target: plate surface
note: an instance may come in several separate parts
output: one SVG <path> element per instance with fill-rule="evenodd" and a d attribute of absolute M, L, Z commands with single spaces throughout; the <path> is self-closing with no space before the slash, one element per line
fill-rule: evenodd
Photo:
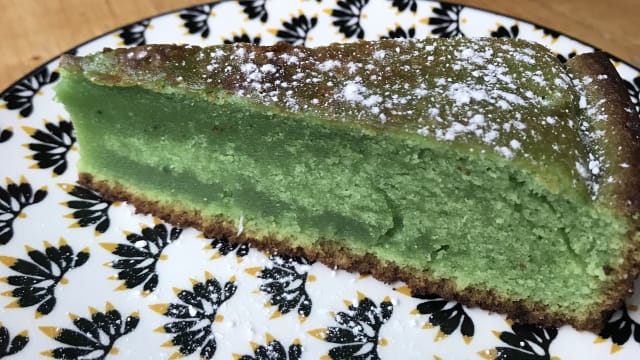
<path fill-rule="evenodd" d="M 600 336 L 566 327 L 558 329 L 511 325 L 504 317 L 437 298 L 411 298 L 402 284 L 386 285 L 366 276 L 337 271 L 301 258 L 270 257 L 246 246 L 229 245 L 222 240 L 206 239 L 195 229 L 178 229 L 148 216 L 136 215 L 131 205 L 106 202 L 96 194 L 75 184 L 78 154 L 68 114 L 54 99 L 53 85 L 58 79 L 57 58 L 32 72 L 0 94 L 0 177 L 7 179 L 0 187 L 0 358 L 37 358 L 43 354 L 56 358 L 134 359 L 193 358 L 295 359 L 339 358 L 474 359 L 638 359 L 640 355 L 640 295 L 629 299 L 625 308 L 615 313 Z M 551 48 L 563 60 L 594 48 L 566 36 L 526 22 L 464 6 L 428 1 L 406 0 L 247 1 L 210 3 L 139 21 L 74 48 L 71 52 L 82 55 L 110 47 L 140 45 L 148 43 L 184 43 L 203 45 L 242 41 L 269 44 L 279 41 L 315 46 L 332 42 L 389 37 L 462 36 L 517 37 L 537 41 Z M 612 58 L 638 108 L 640 92 L 640 70 Z"/>

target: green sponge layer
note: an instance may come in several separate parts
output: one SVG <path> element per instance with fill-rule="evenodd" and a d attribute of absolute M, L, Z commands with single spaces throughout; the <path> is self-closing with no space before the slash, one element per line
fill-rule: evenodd
<path fill-rule="evenodd" d="M 81 147 L 80 171 L 92 174 L 98 180 L 118 179 L 118 184 L 142 196 L 210 216 L 222 215 L 239 226 L 241 217 L 244 231 L 259 236 L 293 237 L 301 245 L 306 246 L 327 238 L 360 253 L 372 253 L 382 260 L 428 272 L 435 278 L 453 279 L 460 287 L 489 288 L 503 297 L 540 302 L 561 313 L 581 313 L 594 304 L 608 279 L 602 268 L 621 262 L 627 226 L 608 209 L 591 207 L 588 195 L 553 191 L 525 168 L 494 153 L 476 154 L 456 150 L 456 146 L 400 131 L 384 131 L 363 125 L 353 126 L 311 118 L 303 120 L 291 114 L 275 113 L 235 96 L 219 94 L 210 101 L 186 94 L 162 94 L 137 87 L 111 87 L 98 85 L 65 70 L 56 94 L 71 114 Z"/>

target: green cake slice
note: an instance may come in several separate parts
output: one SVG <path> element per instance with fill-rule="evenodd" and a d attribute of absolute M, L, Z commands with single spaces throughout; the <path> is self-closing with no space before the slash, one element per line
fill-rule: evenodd
<path fill-rule="evenodd" d="M 130 201 L 140 212 L 151 213 L 177 225 L 197 227 L 210 237 L 223 237 L 271 251 L 307 256 L 333 266 L 370 274 L 384 281 L 404 280 L 416 293 L 433 293 L 506 314 L 518 320 L 546 325 L 570 324 L 579 329 L 597 330 L 630 291 L 640 263 L 638 227 L 640 196 L 638 118 L 616 72 L 603 54 L 579 55 L 563 66 L 545 47 L 520 40 L 460 39 L 388 40 L 307 48 L 280 44 L 268 47 L 240 44 L 207 47 L 156 45 L 106 51 L 85 57 L 63 56 L 57 97 L 71 114 L 80 149 L 80 182 L 101 192 L 106 198 Z"/>

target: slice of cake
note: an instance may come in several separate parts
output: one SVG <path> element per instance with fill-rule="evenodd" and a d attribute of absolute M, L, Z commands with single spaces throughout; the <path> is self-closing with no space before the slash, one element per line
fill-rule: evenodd
<path fill-rule="evenodd" d="M 389 40 L 306 48 L 281 44 L 265 47 L 242 44 L 207 47 L 160 45 L 112 50 L 84 57 L 63 56 L 57 97 L 71 114 L 80 148 L 80 182 L 101 192 L 105 197 L 131 202 L 140 212 L 151 213 L 180 226 L 195 226 L 211 237 L 226 237 L 272 251 L 306 256 L 333 266 L 371 274 L 385 281 L 403 280 L 416 292 L 429 292 L 502 313 L 522 321 L 555 326 L 568 323 L 579 329 L 597 330 L 631 290 L 640 258 L 638 233 L 640 197 L 638 118 L 616 72 L 602 53 L 577 56 L 564 66 L 546 48 L 522 40 L 462 39 Z"/>

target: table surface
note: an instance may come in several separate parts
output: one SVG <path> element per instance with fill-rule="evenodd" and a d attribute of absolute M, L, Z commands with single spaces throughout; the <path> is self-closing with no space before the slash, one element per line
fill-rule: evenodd
<path fill-rule="evenodd" d="M 200 3 L 207 0 L 165 0 L 143 1 L 119 0 L 1 0 L 0 23 L 0 90 L 4 89 L 34 68 L 53 57 L 86 40 L 132 22 L 164 12 Z M 634 0 L 475 0 L 450 0 L 450 1 L 494 11 L 526 20 L 569 35 L 603 49 L 640 68 L 640 31 L 637 26 L 640 16 L 640 0 Z"/>

